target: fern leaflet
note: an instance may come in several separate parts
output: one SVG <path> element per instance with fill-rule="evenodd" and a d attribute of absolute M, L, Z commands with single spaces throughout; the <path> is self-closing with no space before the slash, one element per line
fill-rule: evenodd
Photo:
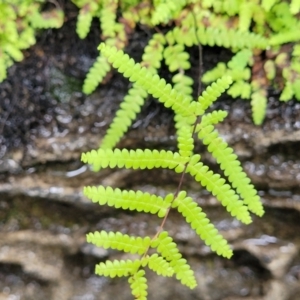
<path fill-rule="evenodd" d="M 147 294 L 148 296 L 147 289 L 148 288 L 147 281 L 145 276 L 145 272 L 144 270 L 140 270 L 136 273 L 135 273 L 130 277 L 129 278 L 128 282 L 129 282 L 132 294 L 137 300 L 147 300 Z"/>
<path fill-rule="evenodd" d="M 106 249 L 110 248 L 115 249 L 129 253 L 135 254 L 136 253 L 142 255 L 147 250 L 151 243 L 150 237 L 144 237 L 146 238 L 128 236 L 128 235 L 117 232 L 116 233 L 112 232 L 101 231 L 101 232 L 96 231 L 96 232 L 87 234 L 87 242 Z"/>
<path fill-rule="evenodd" d="M 186 192 L 180 192 L 178 196 L 172 204 L 172 207 L 177 208 L 180 213 L 185 217 L 187 222 L 191 224 L 191 226 L 205 243 L 207 245 L 214 251 L 219 255 L 221 255 L 229 259 L 233 254 L 226 240 L 219 234 L 217 229 L 213 225 L 207 217 L 206 219 L 206 214 L 202 212 L 202 210 L 192 198 L 186 196 Z"/>
<path fill-rule="evenodd" d="M 195 280 L 194 273 L 190 268 L 190 267 L 180 253 L 176 245 L 176 244 L 166 231 L 162 231 L 159 235 L 156 240 L 153 241 L 151 245 L 152 248 L 157 248 L 157 252 L 159 252 L 170 264 L 173 269 L 177 279 L 181 281 L 181 283 L 191 288 L 192 289 L 197 285 Z"/>
<path fill-rule="evenodd" d="M 118 277 L 129 276 L 133 274 L 136 274 L 137 271 L 141 265 L 141 261 L 139 260 L 134 260 L 134 261 L 127 259 L 129 260 L 116 260 L 112 261 L 108 260 L 104 263 L 102 262 L 97 265 L 96 264 L 95 273 L 98 275 L 102 275 L 104 276 L 113 278 L 117 276 Z"/>
<path fill-rule="evenodd" d="M 164 217 L 169 207 L 169 205 L 162 197 L 147 193 L 144 193 L 140 191 L 135 192 L 134 190 L 126 191 L 127 190 L 122 191 L 118 188 L 114 189 L 110 187 L 106 187 L 101 186 L 97 187 L 88 187 L 90 186 L 84 188 L 84 195 L 93 201 L 94 203 L 99 202 L 100 205 L 114 206 L 115 208 L 119 208 L 132 210 L 143 211 L 147 213 L 156 214 L 160 217 Z"/>

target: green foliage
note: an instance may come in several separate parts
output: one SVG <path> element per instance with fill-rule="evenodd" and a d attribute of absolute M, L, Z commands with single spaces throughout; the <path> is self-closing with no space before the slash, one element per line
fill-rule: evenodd
<path fill-rule="evenodd" d="M 185 71 L 191 69 L 190 57 L 186 48 L 197 45 L 218 46 L 228 48 L 234 52 L 240 51 L 232 58 L 237 60 L 237 64 L 229 63 L 227 67 L 225 63 L 219 63 L 214 69 L 203 75 L 203 82 L 208 83 L 214 81 L 225 74 L 230 75 L 234 82 L 227 92 L 231 97 L 251 100 L 253 122 L 257 125 L 261 125 L 264 119 L 267 105 L 268 88 L 272 85 L 275 89 L 282 88 L 281 101 L 287 101 L 294 97 L 300 101 L 298 88 L 299 76 L 299 62 L 294 59 L 290 59 L 285 67 L 274 66 L 276 56 L 287 52 L 285 44 L 299 42 L 299 22 L 300 0 L 283 1 L 271 0 L 252 1 L 240 0 L 219 1 L 203 0 L 182 0 L 178 1 L 164 0 L 130 0 L 124 1 L 106 0 L 101 4 L 84 0 L 73 0 L 84 12 L 90 16 L 84 27 L 81 37 L 85 37 L 90 27 L 92 17 L 99 18 L 102 31 L 102 37 L 105 43 L 122 50 L 126 45 L 131 32 L 138 23 L 157 30 L 155 26 L 176 25 L 166 30 L 164 36 L 160 33 L 157 41 L 153 38 L 146 48 L 142 65 L 147 67 L 151 66 L 151 71 L 157 72 L 163 58 L 170 72 L 176 72 L 172 80 L 175 84 L 174 89 L 183 93 L 187 98 L 191 99 L 191 82 Z M 103 59 L 98 58 L 98 62 L 91 69 L 85 81 L 83 91 L 88 94 L 92 92 L 110 70 L 106 61 L 101 69 L 99 61 Z M 261 51 L 266 51 L 271 53 L 278 52 L 260 62 Z M 117 143 L 124 132 L 117 132 L 115 140 L 111 143 Z M 256 72 L 259 67 L 266 72 Z M 95 73 L 97 69 L 99 74 L 96 81 Z M 111 128 L 119 127 L 117 122 Z M 119 7 L 119 18 L 117 13 Z"/>
<path fill-rule="evenodd" d="M 46 11 L 40 11 L 44 1 L 32 0 L 20 1 L 22 0 L 12 0 L 10 1 L 0 0 L 0 83 L 7 77 L 7 70 L 15 61 L 19 62 L 24 58 L 22 50 L 27 49 L 35 43 L 35 33 L 37 29 L 46 28 L 58 28 L 62 26 L 64 17 L 62 10 L 56 8 Z"/>
<path fill-rule="evenodd" d="M 214 195 L 231 215 L 247 225 L 251 222 L 250 212 L 261 216 L 264 212 L 258 195 L 233 151 L 219 135 L 214 126 L 223 120 L 228 114 L 224 111 L 205 112 L 232 83 L 232 79 L 228 74 L 242 69 L 247 63 L 251 54 L 249 50 L 239 53 L 229 64 L 230 72 L 214 82 L 194 101 L 191 95 L 192 80 L 184 74 L 184 59 L 172 58 L 179 63 L 172 70 L 180 71 L 173 76 L 174 87 L 158 76 L 156 71 L 162 57 L 162 50 L 156 55 L 152 66 L 148 50 L 146 50 L 141 63 L 137 63 L 125 53 L 115 47 L 102 43 L 99 47 L 102 56 L 115 68 L 133 83 L 129 99 L 125 99 L 104 139 L 100 148 L 82 154 L 82 161 L 92 166 L 95 171 L 106 168 L 147 169 L 160 168 L 169 169 L 182 174 L 188 173 L 203 187 Z M 180 252 L 175 242 L 163 228 L 171 209 L 176 209 L 207 246 L 217 254 L 229 259 L 233 253 L 227 242 L 199 206 L 195 200 L 188 196 L 186 191 L 179 189 L 176 193 L 162 196 L 141 191 L 125 190 L 101 186 L 84 187 L 84 193 L 92 202 L 116 208 L 154 214 L 163 219 L 160 227 L 154 237 L 135 237 L 126 234 L 102 231 L 87 234 L 87 241 L 101 247 L 114 249 L 135 255 L 132 259 L 108 261 L 96 265 L 96 274 L 110 277 L 123 276 L 129 277 L 129 282 L 133 295 L 138 299 L 147 299 L 147 282 L 144 269 L 147 267 L 158 275 L 170 277 L 175 276 L 184 285 L 193 289 L 197 284 L 194 273 Z M 156 98 L 167 107 L 174 109 L 178 151 L 141 149 L 132 150 L 124 149 L 113 149 L 132 122 L 148 94 Z M 220 166 L 221 174 L 216 173 L 203 163 L 199 154 L 194 154 L 195 133 L 206 147 L 208 151 Z M 146 49 L 156 46 L 162 37 L 159 33 L 149 43 Z M 178 86 L 182 78 L 184 88 L 182 93 Z M 177 49 L 183 49 L 179 43 Z M 172 51 L 167 47 L 165 51 Z M 169 43 L 173 44 L 169 37 Z"/>

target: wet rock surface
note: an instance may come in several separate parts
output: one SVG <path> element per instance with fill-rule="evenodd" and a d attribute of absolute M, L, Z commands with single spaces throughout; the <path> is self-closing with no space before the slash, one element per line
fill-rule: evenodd
<path fill-rule="evenodd" d="M 83 78 L 97 54 L 96 47 L 100 40 L 97 23 L 86 40 L 80 41 L 75 33 L 76 9 L 68 4 L 66 8 L 68 20 L 63 28 L 42 33 L 37 44 L 26 53 L 27 59 L 11 68 L 9 78 L 0 85 L 1 106 L 0 201 L 0 299 L 51 299 L 55 300 L 132 299 L 126 278 L 110 280 L 94 275 L 94 265 L 109 258 L 127 258 L 126 254 L 97 248 L 84 242 L 86 232 L 105 229 L 143 236 L 155 234 L 159 221 L 155 216 L 126 212 L 92 204 L 82 194 L 82 186 L 103 184 L 123 188 L 140 189 L 154 193 L 163 194 L 175 191 L 180 178 L 167 170 L 140 171 L 122 170 L 104 170 L 96 174 L 80 162 L 80 154 L 98 146 L 112 118 L 128 88 L 128 82 L 115 72 L 109 83 L 101 86 L 90 96 L 83 95 L 81 89 Z M 149 299 L 175 299 L 236 300 L 240 299 L 295 300 L 300 298 L 300 224 L 299 220 L 300 206 L 300 160 L 298 151 L 300 146 L 300 104 L 291 101 L 285 104 L 277 102 L 276 95 L 270 99 L 266 120 L 261 128 L 252 124 L 249 102 L 235 101 L 223 97 L 214 106 L 227 110 L 230 116 L 219 126 L 219 131 L 240 157 L 244 168 L 259 191 L 267 211 L 263 218 L 254 217 L 251 226 L 245 226 L 232 219 L 213 197 L 187 177 L 184 186 L 203 208 L 210 218 L 232 245 L 235 255 L 228 261 L 213 254 L 192 231 L 179 214 L 172 212 L 166 226 L 195 271 L 199 286 L 193 291 L 183 287 L 174 279 L 158 277 L 149 271 Z M 175 148 L 174 129 L 172 123 L 172 114 L 151 98 L 126 136 L 120 143 L 120 147 L 139 148 Z M 140 27 L 133 36 L 127 50 L 138 60 L 150 34 Z M 204 50 L 205 68 L 209 68 L 220 59 L 227 60 L 230 54 L 222 49 Z M 216 169 L 216 164 L 200 143 L 197 150 L 206 162 Z"/>

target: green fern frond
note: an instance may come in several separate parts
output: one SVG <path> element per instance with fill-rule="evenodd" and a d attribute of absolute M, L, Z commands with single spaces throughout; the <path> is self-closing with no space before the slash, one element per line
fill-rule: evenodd
<path fill-rule="evenodd" d="M 141 264 L 141 260 L 134 260 L 134 261 L 127 259 L 129 260 L 114 260 L 112 261 L 108 260 L 104 263 L 105 262 L 102 262 L 96 265 L 95 272 L 97 275 L 109 277 L 113 278 L 117 276 L 118 277 L 129 276 L 137 273 L 137 270 L 140 268 Z"/>
<path fill-rule="evenodd" d="M 178 145 L 179 153 L 182 157 L 186 157 L 189 158 L 193 154 L 194 144 L 194 140 L 192 136 L 191 126 L 183 126 L 177 130 L 177 136 L 178 134 L 177 141 Z"/>
<path fill-rule="evenodd" d="M 93 65 L 90 69 L 84 81 L 83 86 L 83 93 L 88 94 L 92 93 L 103 80 L 107 74 L 111 69 L 111 65 L 108 63 L 107 59 L 100 54 Z"/>
<path fill-rule="evenodd" d="M 13 60 L 17 61 L 21 61 L 23 58 L 23 53 L 16 47 L 11 43 L 4 43 L 6 44 L 2 44 L 1 46 L 5 53 L 6 52 Z"/>
<path fill-rule="evenodd" d="M 293 28 L 292 27 L 289 31 L 276 34 L 271 37 L 269 43 L 273 46 L 279 45 L 290 42 L 294 42 L 299 40 L 299 34 L 300 26 L 297 27 Z"/>
<path fill-rule="evenodd" d="M 210 86 L 209 85 L 206 89 L 198 99 L 199 102 L 202 110 L 205 111 L 213 102 L 217 100 L 224 91 L 231 85 L 232 81 L 231 77 L 227 76 L 223 76 L 223 77 L 219 79 Z"/>
<path fill-rule="evenodd" d="M 232 16 L 237 15 L 240 10 L 240 7 L 242 3 L 243 5 L 243 1 L 237 0 L 226 0 L 228 1 L 223 1 L 223 9 L 222 7 L 223 12 L 229 14 L 227 15 Z"/>
<path fill-rule="evenodd" d="M 116 146 L 116 145 L 124 135 L 132 123 L 135 119 L 137 114 L 141 111 L 141 107 L 144 103 L 148 95 L 145 91 L 136 84 L 134 84 L 132 88 L 131 88 L 121 104 L 119 109 L 116 114 L 116 116 L 110 126 L 106 133 L 106 134 L 101 143 L 101 149 L 111 149 Z"/>
<path fill-rule="evenodd" d="M 79 13 L 77 19 L 76 28 L 76 32 L 81 39 L 84 39 L 87 35 L 90 29 L 92 20 L 95 13 L 98 8 L 98 4 L 92 1 L 89 2 L 84 4 L 79 11 Z"/>
<path fill-rule="evenodd" d="M 157 239 L 152 242 L 151 247 L 156 248 L 159 253 L 168 261 L 173 269 L 177 279 L 181 281 L 182 284 L 187 286 L 192 289 L 197 285 L 196 280 L 194 276 L 194 272 L 190 268 L 190 267 L 180 253 L 176 245 L 176 244 L 166 231 L 162 231 L 159 235 Z"/>
<path fill-rule="evenodd" d="M 102 31 L 102 38 L 105 39 L 109 37 L 115 37 L 116 33 L 115 29 L 116 25 L 116 13 L 118 6 L 118 0 L 104 0 L 102 4 L 102 7 L 100 15 L 100 23 Z"/>
<path fill-rule="evenodd" d="M 244 203 L 248 205 L 249 210 L 258 215 L 262 216 L 264 212 L 260 199 L 255 189 L 251 183 L 250 185 L 250 180 L 246 174 L 243 170 L 235 154 L 233 154 L 233 149 L 229 147 L 227 143 L 218 135 L 218 133 L 205 117 L 203 115 L 202 121 L 197 128 L 199 138 L 202 139 L 203 143 L 207 146 L 209 151 L 219 164 L 224 173 L 228 178 L 234 188 L 236 188 L 238 193 L 240 194 L 244 201 Z M 250 218 L 244 218 L 249 224 Z"/>
<path fill-rule="evenodd" d="M 203 113 L 198 102 L 191 102 L 183 95 L 172 89 L 171 85 L 166 83 L 166 81 L 157 75 L 154 75 L 145 68 L 141 67 L 141 65 L 137 63 L 126 54 L 125 54 L 120 49 L 119 52 L 116 48 L 108 46 L 103 43 L 99 47 L 102 53 L 113 65 L 121 73 L 131 81 L 135 82 L 156 98 L 163 103 L 165 107 L 170 107 L 177 113 L 187 117 L 187 121 L 190 125 L 194 123 L 197 115 L 201 115 Z"/>
<path fill-rule="evenodd" d="M 95 203 L 99 202 L 100 205 L 105 205 L 112 206 L 116 208 L 119 208 L 131 210 L 143 211 L 147 213 L 156 214 L 160 217 L 164 217 L 170 205 L 169 203 L 165 202 L 162 197 L 147 193 L 144 193 L 140 191 L 126 190 L 121 191 L 119 188 L 114 189 L 110 187 L 99 186 L 98 188 L 94 186 L 93 187 L 87 186 L 84 189 L 84 195 Z"/>
<path fill-rule="evenodd" d="M 222 204 L 231 215 L 235 217 L 242 222 L 246 224 L 251 223 L 251 218 L 248 211 L 247 207 L 243 205 L 243 202 L 239 198 L 236 193 L 232 190 L 228 184 L 225 184 L 225 180 L 218 174 L 213 173 L 209 168 L 199 161 L 198 163 L 194 164 L 189 163 L 187 167 L 187 172 L 191 174 L 195 179 L 198 182 L 214 195 Z"/>
<path fill-rule="evenodd" d="M 199 26 L 197 33 L 199 41 L 202 45 L 217 46 L 222 46 L 226 48 L 236 49 L 251 48 L 265 49 L 268 45 L 268 41 L 263 37 L 254 33 L 250 32 L 241 32 L 234 29 L 218 28 Z"/>
<path fill-rule="evenodd" d="M 249 29 L 251 23 L 254 7 L 252 6 L 256 5 L 252 2 L 250 1 L 245 1 L 241 4 L 239 14 L 239 30 L 243 32 L 247 32 Z"/>
<path fill-rule="evenodd" d="M 64 14 L 62 10 L 57 9 L 53 9 L 53 10 L 40 13 L 36 11 L 36 12 L 31 15 L 31 17 L 30 21 L 32 25 L 33 28 L 60 28 L 63 24 L 64 18 Z"/>
<path fill-rule="evenodd" d="M 227 64 L 229 68 L 233 70 L 237 70 L 241 71 L 244 70 L 247 65 L 252 63 L 251 62 L 250 59 L 252 58 L 253 54 L 249 49 L 243 49 L 235 54 Z"/>
<path fill-rule="evenodd" d="M 233 81 L 239 81 L 239 85 L 235 82 L 231 88 L 226 92 L 231 95 L 240 95 L 242 94 L 246 96 L 249 92 L 249 86 L 243 81 L 249 79 L 251 75 L 251 70 L 246 66 L 252 64 L 252 59 L 253 53 L 248 49 L 243 49 L 235 54 L 232 58 L 227 64 L 228 69 L 224 63 L 218 63 L 216 67 L 211 70 L 206 72 L 203 76 L 202 80 L 205 84 L 216 80 L 222 76 L 230 76 Z M 239 90 L 239 86 L 240 88 L 242 84 L 244 89 L 245 87 L 247 91 Z"/>
<path fill-rule="evenodd" d="M 132 294 L 135 298 L 137 300 L 147 300 L 147 294 L 148 296 L 147 290 L 148 286 L 147 284 L 147 280 L 145 276 L 145 271 L 143 270 L 139 270 L 139 271 L 135 273 L 130 277 L 129 276 L 128 282 L 129 282 Z"/>
<path fill-rule="evenodd" d="M 210 70 L 204 73 L 202 77 L 202 82 L 207 84 L 207 83 L 215 81 L 219 78 L 225 75 L 226 69 L 226 64 L 222 62 L 221 62 L 217 64 L 217 66 Z"/>
<path fill-rule="evenodd" d="M 285 84 L 285 85 L 284 89 L 283 89 L 279 99 L 281 100 L 279 101 L 283 101 L 285 102 L 291 99 L 292 99 L 292 98 L 294 94 L 293 88 L 292 87 L 292 83 L 287 81 Z"/>
<path fill-rule="evenodd" d="M 175 74 L 172 78 L 172 82 L 174 83 L 173 88 L 180 93 L 184 94 L 186 98 L 190 99 L 191 102 L 193 99 L 192 94 L 193 90 L 192 85 L 193 87 L 194 82 L 192 78 L 180 72 L 180 73 Z"/>
<path fill-rule="evenodd" d="M 262 89 L 252 93 L 251 97 L 252 117 L 255 125 L 261 125 L 265 117 L 266 112 L 267 102 L 266 91 L 263 89 Z"/>
<path fill-rule="evenodd" d="M 171 0 L 164 0 L 159 3 L 155 8 L 151 21 L 153 25 L 156 25 L 160 23 L 167 23 L 170 19 L 175 17 L 182 9 L 186 4 L 186 0 L 179 0 L 175 1 Z"/>
<path fill-rule="evenodd" d="M 103 231 L 99 232 L 97 231 L 93 233 L 88 233 L 86 236 L 88 244 L 89 242 L 99 247 L 115 249 L 121 251 L 123 251 L 127 253 L 143 255 L 149 247 L 151 243 L 150 237 L 145 237 L 145 238 L 129 236 L 127 234 L 123 234 L 119 232 L 113 233 L 115 232 L 109 232 Z"/>
<path fill-rule="evenodd" d="M 163 59 L 163 53 L 164 47 L 163 47 L 165 43 L 166 42 L 164 36 L 161 34 L 157 33 L 152 36 L 152 37 L 145 48 L 144 51 L 142 58 L 141 66 L 145 67 L 153 73 L 153 74 L 158 72 L 156 71 L 160 68 L 162 59 Z"/>
<path fill-rule="evenodd" d="M 103 149 L 112 149 L 117 144 L 128 129 L 132 123 L 136 116 L 140 111 L 143 104 L 148 95 L 145 90 L 134 83 L 132 87 L 126 96 L 121 104 L 120 108 L 117 113 L 105 135 L 104 139 L 102 140 L 101 147 Z M 144 53 L 142 57 L 142 61 L 141 65 L 145 66 L 151 72 L 155 74 L 160 66 L 160 62 L 162 59 L 162 53 L 163 47 L 160 43 L 165 41 L 161 34 L 155 34 L 146 47 Z"/>
<path fill-rule="evenodd" d="M 177 70 L 185 70 L 190 68 L 191 66 L 189 60 L 189 54 L 185 51 L 184 50 L 184 46 L 181 44 L 178 44 L 174 45 L 170 45 L 166 47 L 164 51 L 164 55 L 165 61 L 171 73 Z"/>
<path fill-rule="evenodd" d="M 179 194 L 172 204 L 172 208 L 177 208 L 180 213 L 185 217 L 187 222 L 191 224 L 191 226 L 205 243 L 207 245 L 214 251 L 219 255 L 229 258 L 231 257 L 233 253 L 228 244 L 226 240 L 220 235 L 218 231 L 202 211 L 202 210 L 197 204 L 191 197 L 186 197 L 186 192 L 182 191 Z"/>
<path fill-rule="evenodd" d="M 180 27 L 178 26 L 174 27 L 174 29 L 173 30 L 168 32 L 168 34 L 172 35 L 172 39 L 175 41 L 172 44 L 176 41 L 177 44 L 181 44 L 190 47 L 198 44 L 197 38 L 195 32 L 196 34 L 195 26 L 194 28 L 194 23 L 191 23 L 188 25 L 183 22 Z M 194 22 L 193 19 L 192 22 Z"/>
<path fill-rule="evenodd" d="M 174 272 L 173 268 L 171 267 L 169 262 L 168 262 L 162 257 L 155 253 L 156 254 L 152 254 L 149 258 L 147 264 L 149 268 L 150 269 L 155 272 L 159 275 L 166 276 L 164 277 L 169 277 L 173 276 Z"/>
<path fill-rule="evenodd" d="M 154 150 L 152 151 L 148 149 L 142 150 L 141 149 L 133 150 L 128 151 L 127 149 L 117 149 L 113 150 L 109 149 L 98 149 L 97 151 L 95 150 L 82 154 L 82 161 L 91 165 L 97 170 L 100 168 L 104 168 L 108 167 L 113 168 L 124 168 L 142 169 L 163 168 L 175 169 L 176 172 L 182 172 L 182 171 L 187 160 L 185 157 L 181 157 L 178 153 L 174 153 L 170 151 L 160 150 L 162 151 Z"/>

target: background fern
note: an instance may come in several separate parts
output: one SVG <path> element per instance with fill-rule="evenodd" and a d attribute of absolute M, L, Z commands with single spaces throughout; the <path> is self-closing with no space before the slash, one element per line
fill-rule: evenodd
<path fill-rule="evenodd" d="M 29 1 L 16 0 L 6 1 L 0 0 L 0 78 L 0 82 L 4 80 L 7 76 L 7 70 L 15 61 L 19 62 L 24 58 L 22 50 L 26 49 L 35 44 L 35 37 L 36 29 L 54 28 L 58 28 L 63 25 L 64 15 L 63 11 L 59 8 L 56 7 L 46 11 L 41 11 L 42 6 L 45 1 L 27 0 Z"/>

